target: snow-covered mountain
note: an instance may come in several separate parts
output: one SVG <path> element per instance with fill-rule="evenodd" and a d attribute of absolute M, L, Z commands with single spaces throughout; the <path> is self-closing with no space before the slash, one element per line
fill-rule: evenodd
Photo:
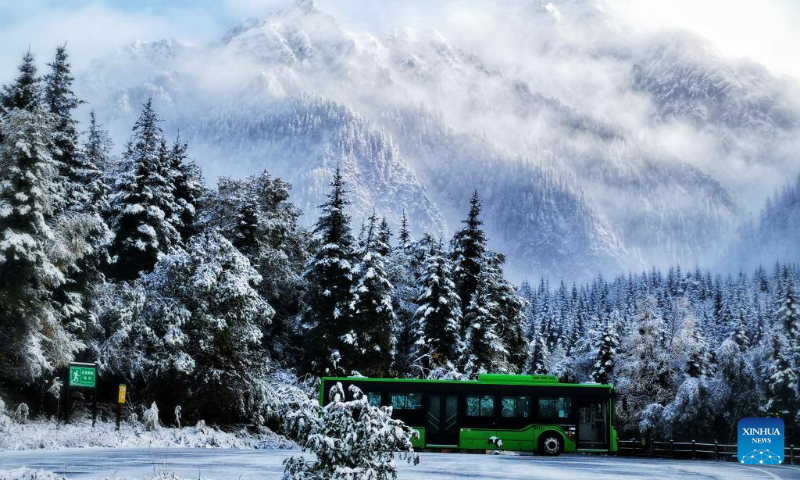
<path fill-rule="evenodd" d="M 296 200 L 312 222 L 334 166 L 341 165 L 351 190 L 356 222 L 375 210 L 395 221 L 405 208 L 413 220 L 416 235 L 423 230 L 446 234 L 458 228 L 474 190 L 484 198 L 486 224 L 493 247 L 508 254 L 511 274 L 518 279 L 543 274 L 574 279 L 675 262 L 708 265 L 725 258 L 748 211 L 756 211 L 779 178 L 800 170 L 796 147 L 800 144 L 800 90 L 793 80 L 777 77 L 753 62 L 723 57 L 705 40 L 683 30 L 644 34 L 628 28 L 604 2 L 562 1 L 492 2 L 485 7 L 494 23 L 449 37 L 440 31 L 406 28 L 380 35 L 348 31 L 309 0 L 301 0 L 265 18 L 245 20 L 212 44 L 192 45 L 173 39 L 124 45 L 113 57 L 99 59 L 77 79 L 80 92 L 117 135 L 127 130 L 142 101 L 152 96 L 170 131 L 179 129 L 209 177 L 250 174 L 265 168 L 293 183 Z"/>

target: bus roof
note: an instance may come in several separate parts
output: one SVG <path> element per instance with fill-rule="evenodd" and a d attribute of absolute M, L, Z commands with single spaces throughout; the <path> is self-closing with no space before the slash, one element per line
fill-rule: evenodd
<path fill-rule="evenodd" d="M 610 389 L 614 387 L 610 384 L 588 383 L 560 383 L 557 377 L 552 375 L 522 375 L 500 374 L 480 374 L 477 380 L 437 380 L 423 379 L 391 378 L 353 377 L 323 377 L 322 381 L 344 381 L 406 383 L 428 383 L 451 384 L 462 384 L 509 385 L 574 387 L 603 388 Z"/>

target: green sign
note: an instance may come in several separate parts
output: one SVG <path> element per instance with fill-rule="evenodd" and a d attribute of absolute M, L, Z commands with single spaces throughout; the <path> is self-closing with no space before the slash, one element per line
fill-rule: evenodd
<path fill-rule="evenodd" d="M 95 388 L 96 384 L 96 373 L 95 366 L 90 364 L 70 364 L 69 369 L 69 385 L 73 387 L 78 387 Z"/>

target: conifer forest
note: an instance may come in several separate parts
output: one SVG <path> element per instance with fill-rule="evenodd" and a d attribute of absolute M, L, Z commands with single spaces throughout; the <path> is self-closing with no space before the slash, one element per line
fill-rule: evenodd
<path fill-rule="evenodd" d="M 64 369 L 71 361 L 97 363 L 100 382 L 127 382 L 133 404 L 158 404 L 166 421 L 200 421 L 224 425 L 273 425 L 287 401 L 286 385 L 312 394 L 320 376 L 474 379 L 481 373 L 550 374 L 565 382 L 613 383 L 630 407 L 616 412 L 619 436 L 734 440 L 737 418 L 776 415 L 791 429 L 800 425 L 800 265 L 782 257 L 734 272 L 680 265 L 608 275 L 596 270 L 591 278 L 572 281 L 533 272 L 512 282 L 506 252 L 491 249 L 482 182 L 475 180 L 470 198 L 458 205 L 462 222 L 449 234 L 420 228 L 403 210 L 398 217 L 375 207 L 368 211 L 352 206 L 357 194 L 335 161 L 322 180 L 325 202 L 300 209 L 292 185 L 269 170 L 209 182 L 196 162 L 194 145 L 161 119 L 157 97 L 136 105 L 138 116 L 127 137 L 111 138 L 99 113 L 77 114 L 84 101 L 75 95 L 68 47 L 59 45 L 42 68 L 33 52 L 27 52 L 0 96 L 0 391 L 7 404 L 27 404 L 31 416 L 58 417 Z M 775 204 L 797 201 L 797 186 L 775 195 Z"/>

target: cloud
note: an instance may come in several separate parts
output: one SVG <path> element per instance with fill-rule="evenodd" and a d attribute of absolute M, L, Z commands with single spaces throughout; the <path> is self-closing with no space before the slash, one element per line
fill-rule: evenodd
<path fill-rule="evenodd" d="M 612 5 L 626 17 L 630 23 L 646 30 L 661 28 L 684 28 L 695 32 L 712 41 L 726 56 L 747 57 L 763 64 L 777 74 L 788 74 L 800 79 L 800 62 L 796 61 L 797 47 L 800 43 L 800 2 L 792 0 L 772 0 L 755 2 L 751 0 L 674 0 L 669 1 L 609 0 Z"/>
<path fill-rule="evenodd" d="M 112 3 L 82 1 L 74 2 L 30 1 L 20 2 L 0 0 L 0 9 L 4 15 L 0 21 L 0 71 L 4 80 L 10 77 L 24 52 L 29 48 L 36 54 L 41 65 L 49 60 L 58 44 L 68 43 L 73 64 L 78 70 L 96 58 L 106 56 L 121 45 L 138 40 L 153 40 L 161 38 L 179 38 L 190 41 L 206 41 L 218 36 L 222 28 L 211 10 L 202 10 L 203 2 L 197 2 L 198 9 L 154 9 L 146 7 L 148 2 L 142 2 L 137 9 L 123 7 L 126 2 Z"/>

